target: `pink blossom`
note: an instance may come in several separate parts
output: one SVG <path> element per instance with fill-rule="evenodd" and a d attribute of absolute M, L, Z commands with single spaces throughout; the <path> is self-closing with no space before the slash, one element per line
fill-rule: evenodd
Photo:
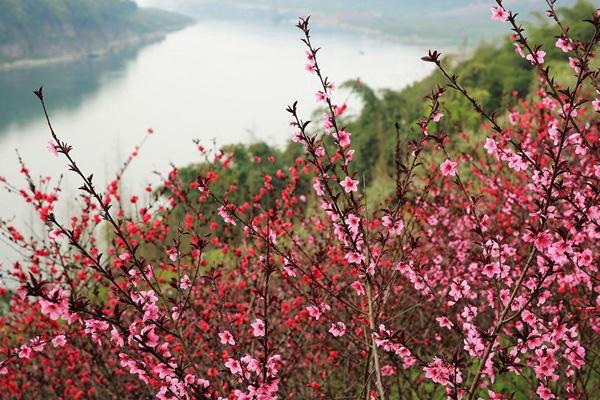
<path fill-rule="evenodd" d="M 503 7 L 499 6 L 495 7 L 493 7 L 489 10 L 491 10 L 491 18 L 492 20 L 501 21 L 503 22 L 508 20 L 509 14 Z"/>
<path fill-rule="evenodd" d="M 497 262 L 493 262 L 487 264 L 483 267 L 482 274 L 488 277 L 488 278 L 492 278 L 496 276 L 499 276 L 501 272 L 500 264 Z"/>
<path fill-rule="evenodd" d="M 453 324 L 448 317 L 444 316 L 440 316 L 442 317 L 437 317 L 436 320 L 440 326 L 440 327 L 444 327 L 450 329 L 453 327 Z"/>
<path fill-rule="evenodd" d="M 233 374 L 242 374 L 242 368 L 240 362 L 234 359 L 230 358 L 229 358 L 225 365 L 230 371 Z"/>
<path fill-rule="evenodd" d="M 124 340 L 123 338 L 115 326 L 113 326 L 111 332 L 111 342 L 115 344 L 116 346 L 120 347 L 124 346 Z"/>
<path fill-rule="evenodd" d="M 256 373 L 260 373 L 262 367 L 259 361 L 256 359 L 247 354 L 240 359 L 241 363 L 247 370 L 252 371 Z"/>
<path fill-rule="evenodd" d="M 357 252 L 352 251 L 345 254 L 345 259 L 351 264 L 359 264 L 364 261 L 365 257 L 364 255 L 358 252 Z"/>
<path fill-rule="evenodd" d="M 138 304 L 142 305 L 153 304 L 157 302 L 158 298 L 153 290 L 148 290 L 146 291 L 140 291 L 139 294 L 132 294 L 132 299 Z"/>
<path fill-rule="evenodd" d="M 293 134 L 292 139 L 291 137 L 292 142 L 299 143 L 305 142 L 304 141 L 304 137 L 302 134 L 302 132 L 297 132 Z"/>
<path fill-rule="evenodd" d="M 55 230 L 51 230 L 48 235 L 49 239 L 53 240 L 57 240 L 61 235 L 62 237 L 62 232 L 58 229 L 53 229 Z"/>
<path fill-rule="evenodd" d="M 449 296 L 453 298 L 456 301 L 462 298 L 470 292 L 470 286 L 466 280 L 462 280 L 460 283 L 452 282 L 450 288 Z"/>
<path fill-rule="evenodd" d="M 353 180 L 351 177 L 347 176 L 340 183 L 340 184 L 344 189 L 346 193 L 355 192 L 358 190 L 358 185 L 359 181 L 357 180 Z"/>
<path fill-rule="evenodd" d="M 536 391 L 536 394 L 543 400 L 550 400 L 555 398 L 554 394 L 552 393 L 550 389 L 543 385 L 539 385 Z"/>
<path fill-rule="evenodd" d="M 515 153 L 511 150 L 503 152 L 501 159 L 508 162 L 509 167 L 518 171 L 526 171 L 529 165 L 526 158 L 520 155 Z"/>
<path fill-rule="evenodd" d="M 589 249 L 585 249 L 585 250 L 576 256 L 577 263 L 581 266 L 582 266 L 586 267 L 591 265 L 593 261 L 593 254 L 591 250 Z"/>
<path fill-rule="evenodd" d="M 381 372 L 382 376 L 391 376 L 395 375 L 396 371 L 394 367 L 392 365 L 386 364 L 381 367 Z"/>
<path fill-rule="evenodd" d="M 348 147 L 350 145 L 351 141 L 350 136 L 351 138 L 351 133 L 348 132 L 344 130 L 339 130 L 338 132 L 334 132 L 332 136 L 336 139 L 341 147 L 344 148 Z"/>
<path fill-rule="evenodd" d="M 592 101 L 592 104 L 595 111 L 600 113 L 600 99 L 596 99 Z"/>
<path fill-rule="evenodd" d="M 491 400 L 503 400 L 503 398 L 502 394 L 494 392 L 495 391 L 489 390 L 488 391 L 488 395 L 490 399 Z"/>
<path fill-rule="evenodd" d="M 561 114 L 565 117 L 569 116 L 571 117 L 575 117 L 578 115 L 577 106 L 573 106 L 572 107 L 570 103 L 565 103 L 562 108 L 561 110 Z"/>
<path fill-rule="evenodd" d="M 520 114 L 520 113 L 516 111 L 512 111 L 514 112 L 509 113 L 509 120 L 512 125 L 516 125 L 519 120 Z"/>
<path fill-rule="evenodd" d="M 323 127 L 325 131 L 329 131 L 334 126 L 333 121 L 333 120 L 329 114 L 325 113 L 323 115 Z"/>
<path fill-rule="evenodd" d="M 513 43 L 515 47 L 515 50 L 517 53 L 521 58 L 525 58 L 526 56 L 525 52 L 524 51 L 522 46 L 521 46 L 517 43 Z"/>
<path fill-rule="evenodd" d="M 346 153 L 346 165 L 352 161 L 355 151 L 354 149 L 349 149 Z"/>
<path fill-rule="evenodd" d="M 62 347 L 66 344 L 66 340 L 65 335 L 57 335 L 52 341 L 52 345 L 55 347 Z"/>
<path fill-rule="evenodd" d="M 50 300 L 41 299 L 39 302 L 41 306 L 41 310 L 42 314 L 47 315 L 53 320 L 60 318 L 67 320 L 69 316 L 69 308 L 68 295 L 63 290 L 59 288 L 55 288 L 48 293 L 48 297 Z"/>
<path fill-rule="evenodd" d="M 227 330 L 224 331 L 218 334 L 221 344 L 223 344 L 235 345 L 235 341 L 233 335 Z"/>
<path fill-rule="evenodd" d="M 186 274 L 181 279 L 179 286 L 182 290 L 185 290 L 191 287 L 192 282 L 191 281 L 190 277 Z"/>
<path fill-rule="evenodd" d="M 313 305 L 311 305 L 307 307 L 306 308 L 309 314 L 313 319 L 318 320 L 319 320 L 322 314 L 319 308 Z"/>
<path fill-rule="evenodd" d="M 318 103 L 319 102 L 327 102 L 328 98 L 329 98 L 328 94 L 323 92 L 324 91 L 319 91 L 315 93 L 315 97 Z"/>
<path fill-rule="evenodd" d="M 358 233 L 359 229 L 360 222 L 360 218 L 355 215 L 351 213 L 346 217 L 345 221 L 349 228 L 351 232 L 355 235 Z"/>
<path fill-rule="evenodd" d="M 143 306 L 144 311 L 143 320 L 144 322 L 157 319 L 159 314 L 158 306 L 155 304 L 147 304 Z"/>
<path fill-rule="evenodd" d="M 174 249 L 169 249 L 167 252 L 167 254 L 170 260 L 173 262 L 177 261 L 179 254 L 177 249 L 173 248 Z"/>
<path fill-rule="evenodd" d="M 580 67 L 578 59 L 574 57 L 569 57 L 569 60 L 568 58 L 570 68 L 577 74 L 579 74 L 580 70 Z"/>
<path fill-rule="evenodd" d="M 222 207 L 219 207 L 218 211 L 219 217 L 220 215 L 226 223 L 236 226 L 236 222 L 235 220 L 229 213 L 224 206 L 220 206 Z"/>
<path fill-rule="evenodd" d="M 544 58 L 546 54 L 546 52 L 542 50 L 538 50 L 531 54 L 526 55 L 526 59 L 530 61 L 532 64 L 537 65 L 535 64 L 540 65 L 544 64 Z"/>
<path fill-rule="evenodd" d="M 469 322 L 465 322 L 463 325 L 463 329 L 465 333 L 464 345 L 464 349 L 468 352 L 471 357 L 477 357 L 483 354 L 485 347 L 484 343 L 478 330 Z M 473 319 L 469 319 L 466 321 L 470 321 Z"/>
<path fill-rule="evenodd" d="M 566 53 L 572 50 L 573 48 L 571 44 L 570 40 L 563 38 L 565 37 L 561 37 L 557 39 L 556 44 L 555 44 L 557 48 L 561 49 L 562 51 Z"/>
<path fill-rule="evenodd" d="M 196 381 L 196 383 L 197 385 L 206 389 L 210 386 L 210 382 L 207 380 L 202 378 L 198 378 Z"/>
<path fill-rule="evenodd" d="M 340 337 L 346 334 L 346 325 L 342 322 L 335 322 L 337 323 L 333 323 L 329 331 L 334 337 Z"/>
<path fill-rule="evenodd" d="M 344 103 L 340 106 L 334 106 L 335 115 L 337 116 L 341 116 L 346 110 L 347 109 L 347 105 L 348 104 Z"/>
<path fill-rule="evenodd" d="M 292 261 L 284 256 L 283 262 L 284 264 L 284 269 L 285 275 L 286 275 L 291 278 L 296 277 L 297 275 L 294 269 L 294 265 Z"/>
<path fill-rule="evenodd" d="M 138 339 L 147 346 L 153 348 L 157 346 L 159 341 L 159 336 L 155 333 L 155 329 L 154 325 L 150 325 L 145 327 L 141 330 L 140 335 L 136 338 Z"/>
<path fill-rule="evenodd" d="M 47 147 L 48 151 L 56 157 L 58 157 L 58 148 L 55 143 L 53 139 L 49 139 L 47 143 Z"/>
<path fill-rule="evenodd" d="M 499 158 L 498 154 L 499 150 L 497 144 L 494 139 L 490 138 L 486 138 L 485 142 L 484 147 L 488 153 L 489 154 L 496 156 L 496 158 Z"/>
<path fill-rule="evenodd" d="M 404 228 L 404 221 L 401 219 L 399 219 L 394 222 L 391 216 L 389 215 L 384 215 L 382 218 L 382 223 L 388 230 L 391 235 L 400 235 L 402 231 Z"/>
<path fill-rule="evenodd" d="M 356 292 L 358 296 L 364 296 L 366 293 L 365 287 L 364 286 L 359 280 L 355 281 L 350 285 Z"/>
<path fill-rule="evenodd" d="M 18 355 L 19 358 L 29 359 L 30 358 L 32 353 L 32 349 L 28 346 L 26 345 L 22 345 L 20 348 Z"/>
<path fill-rule="evenodd" d="M 464 307 L 462 312 L 461 315 L 465 320 L 470 322 L 471 321 L 477 316 L 477 307 L 472 305 L 468 305 Z"/>
<path fill-rule="evenodd" d="M 440 359 L 438 357 L 434 357 L 432 362 L 425 367 L 424 370 L 426 374 L 425 376 L 430 379 L 434 382 L 443 385 L 447 385 L 451 384 L 454 379 L 456 383 L 462 383 L 462 379 L 460 371 L 455 370 L 454 366 L 445 363 Z"/>
<path fill-rule="evenodd" d="M 264 337 L 266 332 L 265 331 L 265 325 L 262 319 L 255 319 L 255 320 L 251 325 L 251 326 L 253 330 L 253 335 L 256 337 Z"/>
<path fill-rule="evenodd" d="M 316 176 L 313 181 L 313 189 L 314 189 L 316 194 L 320 197 L 324 195 L 325 193 L 322 186 L 321 182 L 318 177 L 317 179 Z"/>
<path fill-rule="evenodd" d="M 42 341 L 40 337 L 38 336 L 37 336 L 30 340 L 30 345 L 33 351 L 38 352 L 42 352 L 44 348 L 46 343 Z"/>
<path fill-rule="evenodd" d="M 318 307 L 314 305 L 311 305 L 307 307 L 306 308 L 312 318 L 318 321 L 323 314 L 324 313 L 330 311 L 330 306 L 325 303 L 321 303 Z"/>
<path fill-rule="evenodd" d="M 196 381 L 196 377 L 192 374 L 187 374 L 184 379 L 185 384 L 188 385 L 192 384 Z"/>
<path fill-rule="evenodd" d="M 539 232 L 534 241 L 534 245 L 538 250 L 542 250 L 546 249 L 552 244 L 551 237 L 547 232 Z"/>
<path fill-rule="evenodd" d="M 457 162 L 446 159 L 440 166 L 440 170 L 443 176 L 455 176 L 457 171 Z"/>

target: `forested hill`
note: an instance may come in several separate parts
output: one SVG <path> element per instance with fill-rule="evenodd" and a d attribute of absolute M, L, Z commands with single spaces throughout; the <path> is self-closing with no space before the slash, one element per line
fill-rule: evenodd
<path fill-rule="evenodd" d="M 415 123 L 430 111 L 430 101 L 424 98 L 438 85 L 446 84 L 447 80 L 438 70 L 429 76 L 399 91 L 387 89 L 376 91 L 357 81 L 350 81 L 341 85 L 340 89 L 347 89 L 362 97 L 363 109 L 356 115 L 341 116 L 338 121 L 352 133 L 352 146 L 356 151 L 352 164 L 358 175 L 366 182 L 371 202 L 385 201 L 395 187 L 392 177 L 395 170 L 396 122 L 404 143 L 421 138 L 423 134 Z M 513 90 L 526 99 L 540 87 L 532 63 L 519 57 L 512 42 L 506 37 L 493 43 L 482 43 L 466 60 L 449 56 L 443 59 L 443 64 L 459 77 L 459 81 L 488 113 L 496 113 L 500 119 L 507 117 L 501 113 L 514 105 Z M 294 143 L 281 150 L 260 142 L 250 145 L 234 145 L 223 148 L 226 153 L 236 154 L 235 166 L 224 173 L 217 189 L 225 192 L 231 183 L 235 183 L 237 192 L 230 200 L 240 201 L 250 195 L 255 188 L 261 186 L 266 172 L 256 168 L 254 162 L 255 155 L 264 159 L 273 154 L 277 160 L 271 167 L 270 174 L 293 164 L 295 159 L 303 154 L 303 148 Z M 448 132 L 463 132 L 468 139 L 451 141 L 447 146 L 460 153 L 468 140 L 483 141 L 489 132 L 482 129 L 483 119 L 457 91 L 449 90 L 443 97 L 441 108 L 444 118 L 435 126 L 430 127 L 430 134 L 438 134 L 437 128 Z M 532 43 L 542 46 L 546 54 L 544 66 L 551 66 L 551 75 L 567 87 L 574 84 L 574 75 L 568 61 L 569 56 L 555 46 L 556 37 L 560 35 L 559 28 L 546 22 L 534 24 L 527 23 L 526 34 Z M 571 27 L 571 37 L 587 43 L 592 39 L 593 25 L 583 21 L 595 12 L 596 4 L 588 0 L 577 0 L 571 7 L 557 9 L 559 16 L 565 25 Z M 207 166 L 203 164 L 189 166 L 180 170 L 181 175 L 192 183 Z M 324 110 L 318 110 L 313 116 L 318 119 Z"/>
<path fill-rule="evenodd" d="M 137 0 L 138 4 L 184 12 L 204 18 L 231 18 L 260 20 L 265 18 L 288 22 L 299 16 L 311 15 L 316 27 L 329 26 L 387 36 L 408 43 L 429 44 L 433 42 L 440 44 L 453 46 L 460 45 L 476 46 L 481 40 L 486 40 L 506 34 L 505 28 L 500 24 L 490 24 L 490 9 L 494 2 L 487 0 L 372 0 L 365 1 L 325 0 Z M 528 18 L 534 13 L 542 16 L 545 2 L 541 0 L 513 0 L 505 2 L 508 8 Z M 575 4 L 575 0 L 560 0 L 559 5 L 569 7 Z"/>
<path fill-rule="evenodd" d="M 18 60 L 31 59 L 58 58 L 68 56 L 102 53 L 113 47 L 123 44 L 139 42 L 153 36 L 159 36 L 169 31 L 178 29 L 192 22 L 185 16 L 155 9 L 139 8 L 134 2 L 127 0 L 0 0 L 0 64 L 10 63 Z"/>

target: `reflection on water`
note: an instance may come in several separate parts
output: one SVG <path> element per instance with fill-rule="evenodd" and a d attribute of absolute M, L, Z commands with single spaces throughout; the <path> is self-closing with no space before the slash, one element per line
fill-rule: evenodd
<path fill-rule="evenodd" d="M 123 77 L 123 73 L 127 62 L 135 58 L 139 54 L 140 47 L 129 47 L 100 57 L 88 58 L 66 63 L 60 63 L 21 69 L 0 71 L 0 135 L 7 133 L 7 128 L 14 124 L 18 130 L 24 125 L 40 118 L 39 104 L 32 94 L 32 90 L 43 84 L 47 92 L 52 93 L 52 103 L 55 112 L 77 109 L 85 99 L 95 93 L 106 84 Z"/>
<path fill-rule="evenodd" d="M 74 146 L 73 155 L 84 172 L 93 174 L 100 185 L 118 169 L 121 161 L 140 140 L 149 126 L 155 132 L 125 176 L 125 183 L 136 192 L 155 179 L 151 171 L 167 172 L 170 162 L 180 166 L 198 161 L 198 155 L 191 141 L 196 138 L 208 146 L 214 138 L 218 144 L 263 140 L 276 145 L 284 145 L 291 135 L 285 106 L 298 99 L 302 115 L 309 116 L 315 107 L 314 96 L 319 84 L 304 70 L 305 54 L 293 21 L 288 24 L 269 24 L 255 25 L 203 20 L 198 24 L 167 36 L 164 41 L 100 58 L 15 71 L 0 71 L 0 175 L 23 187 L 14 151 L 17 147 L 34 175 L 57 176 L 65 172 L 64 191 L 72 196 L 79 183 L 68 174 L 63 161 L 52 156 L 46 149 L 49 133 L 32 90 L 42 84 L 54 126 L 62 139 Z M 428 74 L 432 66 L 419 60 L 426 49 L 329 30 L 312 32 L 316 43 L 323 47 L 321 65 L 336 83 L 359 77 L 370 86 L 400 88 Z M 15 216 L 19 222 L 28 221 L 28 213 L 18 199 L 0 190 L 0 218 Z M 343 102 L 348 93 L 338 93 L 333 100 Z M 0 244 L 0 260 L 7 257 L 7 249 Z M 65 202 L 59 204 L 58 214 L 66 214 Z"/>

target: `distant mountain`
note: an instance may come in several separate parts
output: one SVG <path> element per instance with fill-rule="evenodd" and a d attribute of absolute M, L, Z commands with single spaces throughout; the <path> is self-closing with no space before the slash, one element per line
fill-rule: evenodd
<path fill-rule="evenodd" d="M 24 60 L 55 59 L 98 54 L 126 44 L 139 42 L 163 35 L 167 32 L 178 29 L 190 23 L 190 19 L 181 15 L 156 9 L 139 8 L 134 2 L 127 0 L 0 0 L 0 64 L 13 63 Z"/>
<path fill-rule="evenodd" d="M 311 14 L 317 22 L 355 30 L 362 30 L 385 35 L 389 35 L 406 42 L 432 43 L 458 44 L 468 39 L 473 45 L 481 40 L 507 32 L 507 27 L 502 24 L 490 23 L 490 8 L 493 2 L 489 0 L 309 0 L 138 0 L 138 4 L 156 6 L 167 9 L 186 12 L 201 18 L 253 18 L 259 16 L 285 19 Z M 504 5 L 513 11 L 521 13 L 523 17 L 530 19 L 533 10 L 542 14 L 545 10 L 545 2 L 541 0 L 505 0 Z M 576 0 L 561 0 L 558 4 L 562 6 L 572 6 Z"/>

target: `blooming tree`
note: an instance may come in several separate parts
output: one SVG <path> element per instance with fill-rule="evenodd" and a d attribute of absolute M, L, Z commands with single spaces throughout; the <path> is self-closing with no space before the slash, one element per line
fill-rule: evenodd
<path fill-rule="evenodd" d="M 236 185 L 216 190 L 225 171 L 235 167 L 236 155 L 213 154 L 198 146 L 208 168 L 190 183 L 174 167 L 157 188 L 146 187 L 147 196 L 121 197 L 119 176 L 102 190 L 76 163 L 76 152 L 60 138 L 51 123 L 41 87 L 37 92 L 51 132 L 49 151 L 63 158 L 82 183 L 77 212 L 66 221 L 53 213 L 60 191 L 49 177 L 35 181 L 23 163 L 26 189 L 4 184 L 31 205 L 47 228 L 47 237 L 26 236 L 5 220 L 1 232 L 23 255 L 19 262 L 4 267 L 16 292 L 0 289 L 10 308 L 0 321 L 0 385 L 8 398 L 123 398 L 268 400 L 273 399 L 392 398 L 509 399 L 517 392 L 528 398 L 589 398 L 598 378 L 596 337 L 600 333 L 598 256 L 600 232 L 599 72 L 592 67 L 600 29 L 600 14 L 589 15 L 594 31 L 591 41 L 581 41 L 562 25 L 550 0 L 548 14 L 562 29 L 555 46 L 570 56 L 573 82 L 568 87 L 556 81 L 544 61 L 545 51 L 529 42 L 515 15 L 498 0 L 491 18 L 511 26 L 516 50 L 539 74 L 539 90 L 529 99 L 517 99 L 502 117 L 486 112 L 434 50 L 422 59 L 434 63 L 449 82 L 431 91 L 429 112 L 418 123 L 422 134 L 417 140 L 397 141 L 395 160 L 395 189 L 384 205 L 374 207 L 368 201 L 360 171 L 353 169 L 352 135 L 340 120 L 345 107 L 334 102 L 335 86 L 321 68 L 306 17 L 297 22 L 307 54 L 306 69 L 320 85 L 315 98 L 326 109 L 321 121 L 304 121 L 297 103 L 288 107 L 294 142 L 305 152 L 289 167 L 265 174 L 261 187 L 245 201 L 233 201 Z M 484 119 L 484 140 L 475 141 L 469 152 L 459 152 L 453 144 L 462 139 L 443 126 L 444 95 L 450 90 L 458 91 Z M 256 157 L 256 168 L 266 171 L 275 160 Z"/>

